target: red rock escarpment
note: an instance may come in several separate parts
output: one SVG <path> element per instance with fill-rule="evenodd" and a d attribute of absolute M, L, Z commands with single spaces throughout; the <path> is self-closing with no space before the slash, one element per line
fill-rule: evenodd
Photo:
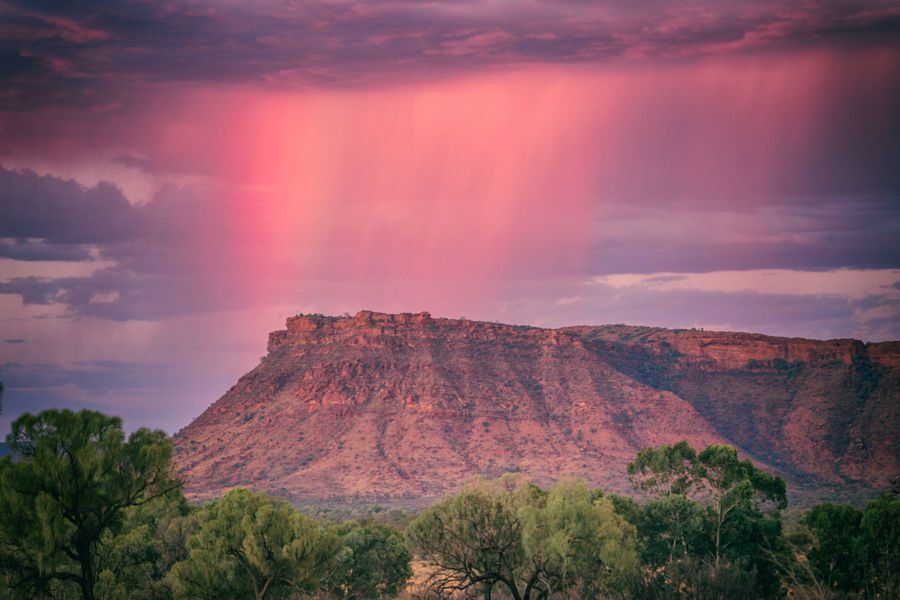
<path fill-rule="evenodd" d="M 611 490 L 626 491 L 625 465 L 641 447 L 687 439 L 696 446 L 728 442 L 804 489 L 828 490 L 828 486 L 881 487 L 900 471 L 898 446 L 900 383 L 900 343 L 866 344 L 853 340 L 813 341 L 738 333 L 673 330 L 626 326 L 574 327 L 553 330 L 464 320 L 436 319 L 426 313 L 393 315 L 363 311 L 351 318 L 299 316 L 287 320 L 287 329 L 270 334 L 267 357 L 176 437 L 176 461 L 191 496 L 206 499 L 236 485 L 247 485 L 300 500 L 430 498 L 456 489 L 469 477 L 521 470 L 539 484 L 574 475 Z"/>

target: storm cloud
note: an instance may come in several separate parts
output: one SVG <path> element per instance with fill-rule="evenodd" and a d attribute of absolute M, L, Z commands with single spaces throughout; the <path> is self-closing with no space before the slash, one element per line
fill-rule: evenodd
<path fill-rule="evenodd" d="M 646 57 L 675 60 L 701 55 L 841 44 L 850 47 L 899 42 L 900 12 L 893 3 L 876 0 L 861 2 L 757 2 L 696 0 L 675 5 L 657 0 L 625 3 L 609 1 L 561 1 L 413 3 L 384 0 L 359 4 L 348 2 L 217 2 L 163 3 L 133 0 L 118 2 L 12 2 L 5 5 L 0 34 L 0 79 L 8 83 L 0 102 L 7 107 L 28 108 L 36 105 L 107 106 L 130 96 L 134 83 L 201 81 L 205 82 L 343 86 L 456 73 L 492 65 L 601 62 Z"/>

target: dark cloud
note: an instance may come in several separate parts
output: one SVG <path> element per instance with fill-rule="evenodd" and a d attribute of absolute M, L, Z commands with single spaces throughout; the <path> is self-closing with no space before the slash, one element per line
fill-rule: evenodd
<path fill-rule="evenodd" d="M 393 78 L 451 73 L 489 65 L 543 62 L 567 63 L 641 57 L 678 58 L 703 54 L 822 44 L 898 43 L 900 19 L 896 6 L 876 0 L 861 2 L 758 2 L 697 0 L 685 3 L 655 1 L 635 3 L 522 1 L 502 7 L 486 2 L 412 3 L 388 0 L 360 3 L 347 2 L 161 3 L 148 1 L 18 2 L 7 4 L 0 29 L 0 80 L 8 84 L 0 102 L 8 107 L 25 108 L 37 105 L 98 106 L 118 103 L 130 82 L 299 82 L 318 85 L 349 85 Z"/>
<path fill-rule="evenodd" d="M 171 375 L 173 367 L 169 365 L 113 361 L 92 361 L 65 365 L 0 363 L 0 379 L 9 390 L 26 390 L 30 388 L 43 388 L 47 389 L 74 386 L 87 393 L 92 393 L 156 388 Z"/>
<path fill-rule="evenodd" d="M 0 282 L 0 294 L 15 294 L 20 296 L 24 304 L 35 305 L 63 304 L 71 314 L 121 321 L 132 320 L 154 320 L 168 316 L 201 313 L 206 311 L 239 308 L 246 305 L 247 299 L 240 294 L 240 283 L 224 272 L 218 277 L 211 277 L 199 271 L 193 275 L 181 273 L 175 269 L 159 274 L 148 274 L 117 267 L 99 270 L 88 276 L 55 278 L 23 277 Z"/>
<path fill-rule="evenodd" d="M 11 170 L 0 168 L 0 238 L 15 238 L 19 240 L 38 238 L 49 244 L 62 245 L 108 243 L 130 238 L 134 235 L 136 224 L 136 211 L 117 187 L 103 182 L 89 189 L 73 181 L 50 176 L 41 176 L 29 170 Z M 4 255 L 19 252 L 26 255 L 46 252 L 46 246 L 27 242 L 2 245 Z"/>
<path fill-rule="evenodd" d="M 79 244 L 54 244 L 39 240 L 7 239 L 9 240 L 0 240 L 0 257 L 23 261 L 86 261 L 92 258 L 90 249 L 87 245 Z"/>
<path fill-rule="evenodd" d="M 132 206 L 117 187 L 105 182 L 89 188 L 72 181 L 23 170 L 0 170 L 0 237 L 0 256 L 20 260 L 84 261 L 99 258 L 115 263 L 84 277 L 20 277 L 0 282 L 0 293 L 19 295 L 27 305 L 64 304 L 74 314 L 119 320 L 154 319 L 168 315 L 200 312 L 214 308 L 231 308 L 240 303 L 234 269 L 228 268 L 246 249 L 248 242 L 242 240 L 235 223 L 219 216 L 225 205 L 208 190 L 203 193 L 173 186 L 164 187 L 150 203 Z"/>
<path fill-rule="evenodd" d="M 26 339 L 16 338 L 12 338 L 8 339 L 4 339 L 3 342 L 9 344 L 21 344 L 26 343 Z"/>

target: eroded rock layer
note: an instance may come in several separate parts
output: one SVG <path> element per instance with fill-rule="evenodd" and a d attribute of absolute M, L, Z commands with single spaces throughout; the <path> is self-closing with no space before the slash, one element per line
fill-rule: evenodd
<path fill-rule="evenodd" d="M 300 501 L 429 499 L 456 489 L 471 476 L 521 471 L 540 484 L 576 475 L 612 491 L 628 491 L 625 465 L 641 447 L 687 439 L 697 446 L 715 442 L 733 444 L 749 457 L 785 476 L 795 488 L 825 497 L 886 486 L 900 469 L 900 342 L 865 344 L 855 340 L 814 341 L 738 333 L 613 326 L 544 329 L 456 319 L 436 319 L 426 313 L 393 315 L 363 311 L 351 318 L 299 316 L 288 319 L 286 329 L 270 334 L 267 357 L 176 437 L 176 462 L 190 495 L 203 500 L 238 485 L 273 492 Z"/>

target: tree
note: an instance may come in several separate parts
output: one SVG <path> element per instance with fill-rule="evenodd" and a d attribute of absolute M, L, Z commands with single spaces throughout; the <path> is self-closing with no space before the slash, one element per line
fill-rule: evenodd
<path fill-rule="evenodd" d="M 900 500 L 886 493 L 876 500 L 869 502 L 864 510 L 860 523 L 859 550 L 863 563 L 866 591 L 869 597 L 883 598 L 900 597 Z"/>
<path fill-rule="evenodd" d="M 676 444 L 641 450 L 633 462 L 628 465 L 628 472 L 635 487 L 645 491 L 654 491 L 662 497 L 674 494 L 694 497 L 708 506 L 713 516 L 713 543 L 715 567 L 720 565 L 723 551 L 731 542 L 723 536 L 728 525 L 736 521 L 741 511 L 758 515 L 766 508 L 781 510 L 787 505 L 785 480 L 757 468 L 748 460 L 739 460 L 735 448 L 724 445 L 709 445 L 698 454 L 684 440 Z"/>
<path fill-rule="evenodd" d="M 348 521 L 338 527 L 337 532 L 341 539 L 343 546 L 328 575 L 326 587 L 334 596 L 347 600 L 354 600 L 395 596 L 401 590 L 412 575 L 410 564 L 412 557 L 400 532 L 395 527 L 369 520 L 365 521 Z"/>
<path fill-rule="evenodd" d="M 686 441 L 683 440 L 673 445 L 645 448 L 640 450 L 633 461 L 627 465 L 627 472 L 635 488 L 659 496 L 670 494 L 686 494 L 694 483 L 695 479 L 697 463 L 697 453 Z"/>
<path fill-rule="evenodd" d="M 91 411 L 47 410 L 35 416 L 26 414 L 14 421 L 7 442 L 17 458 L 6 457 L 0 461 L 0 567 L 12 576 L 12 585 L 24 595 L 44 592 L 55 585 L 77 585 L 84 600 L 93 600 L 98 579 L 97 558 L 98 545 L 104 536 L 120 532 L 126 509 L 144 504 L 179 489 L 179 482 L 171 477 L 172 446 L 164 432 L 139 429 L 125 439 L 120 419 Z"/>
<path fill-rule="evenodd" d="M 409 526 L 408 535 L 413 546 L 432 567 L 433 571 L 429 578 L 428 587 L 441 593 L 479 589 L 485 599 L 490 599 L 494 587 L 499 583 L 512 590 L 515 600 L 521 600 L 516 579 L 519 570 L 525 559 L 520 520 L 508 499 L 473 490 L 466 490 L 428 509 Z"/>
<path fill-rule="evenodd" d="M 542 599 L 557 591 L 577 590 L 580 597 L 594 597 L 600 593 L 622 572 L 636 565 L 634 546 L 634 528 L 618 515 L 612 503 L 591 489 L 582 481 L 562 481 L 553 486 L 546 495 L 525 496 L 530 501 L 522 503 L 519 512 L 523 525 L 523 538 L 527 561 L 523 574 L 532 573 L 523 577 L 523 581 L 535 581 L 535 596 Z"/>
<path fill-rule="evenodd" d="M 756 468 L 749 460 L 739 460 L 736 451 L 733 447 L 724 445 L 710 445 L 699 453 L 693 477 L 693 481 L 703 494 L 708 494 L 711 500 L 711 506 L 715 519 L 715 567 L 720 565 L 722 551 L 730 542 L 724 539 L 722 534 L 726 524 L 737 517 L 739 511 L 758 513 L 759 509 L 767 504 L 779 510 L 787 507 L 786 485 L 783 479 Z"/>
<path fill-rule="evenodd" d="M 685 557 L 702 555 L 707 547 L 707 524 L 706 513 L 700 504 L 680 494 L 668 494 L 660 498 L 648 501 L 635 519 L 639 536 L 641 540 L 641 552 L 643 561 L 655 567 Z"/>
<path fill-rule="evenodd" d="M 657 499 L 648 503 L 636 521 L 645 558 L 654 561 L 660 559 L 658 546 L 662 541 L 670 545 L 672 558 L 685 556 L 703 560 L 711 558 L 712 569 L 708 582 L 721 582 L 735 564 L 754 576 L 761 593 L 772 595 L 779 593 L 780 583 L 776 573 L 778 564 L 789 551 L 783 539 L 780 512 L 786 505 L 786 485 L 782 479 L 757 468 L 748 460 L 739 460 L 736 449 L 723 445 L 709 445 L 698 454 L 684 442 L 641 450 L 627 469 L 635 489 L 656 494 Z M 704 507 L 701 525 L 692 517 L 698 514 L 690 505 Z M 701 535 L 693 537 L 688 547 L 690 532 Z M 683 552 L 675 552 L 681 542 Z"/>
<path fill-rule="evenodd" d="M 807 554 L 807 558 L 817 578 L 827 587 L 844 591 L 854 591 L 859 589 L 861 576 L 858 552 L 858 538 L 862 513 L 851 506 L 823 503 L 812 508 L 801 521 L 809 528 L 813 536 L 812 544 Z"/>
<path fill-rule="evenodd" d="M 320 588 L 332 561 L 340 549 L 340 539 L 325 526 L 301 514 L 286 501 L 236 488 L 197 513 L 197 531 L 188 539 L 188 557 L 174 566 L 172 571 L 175 595 L 180 598 L 240 599 L 251 597 L 261 600 L 283 596 L 293 591 L 313 591 Z"/>
<path fill-rule="evenodd" d="M 430 588 L 438 593 L 478 590 L 485 599 L 491 598 L 495 587 L 500 586 L 516 600 L 543 599 L 557 591 L 578 589 L 581 597 L 590 598 L 612 577 L 632 567 L 635 563 L 633 529 L 614 509 L 612 503 L 594 493 L 582 482 L 560 482 L 548 492 L 530 484 L 512 485 L 509 479 L 471 487 L 424 512 L 409 528 L 408 534 L 414 547 L 431 566 Z"/>
<path fill-rule="evenodd" d="M 108 534 L 104 536 L 98 554 L 98 569 L 101 582 L 97 596 L 108 600 L 171 600 L 173 592 L 168 572 L 177 561 L 186 559 L 186 541 L 194 525 L 187 502 L 181 494 L 172 494 L 127 510 L 124 516 L 121 532 L 116 535 Z"/>

